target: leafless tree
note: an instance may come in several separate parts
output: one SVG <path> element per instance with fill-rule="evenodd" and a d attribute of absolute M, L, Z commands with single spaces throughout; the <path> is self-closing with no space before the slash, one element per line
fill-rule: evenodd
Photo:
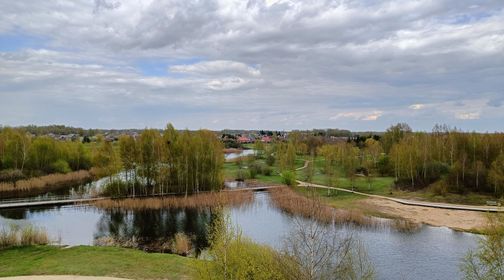
<path fill-rule="evenodd" d="M 342 234 L 337 232 L 333 224 L 326 224 L 318 222 L 314 219 L 307 219 L 299 217 L 294 219 L 295 226 L 284 241 L 284 246 L 281 252 L 279 260 L 282 268 L 287 279 L 300 280 L 350 279 L 374 279 L 374 271 L 360 242 L 350 234 Z M 321 203 L 314 199 L 310 211 L 312 211 L 311 217 L 315 217 L 321 213 Z"/>

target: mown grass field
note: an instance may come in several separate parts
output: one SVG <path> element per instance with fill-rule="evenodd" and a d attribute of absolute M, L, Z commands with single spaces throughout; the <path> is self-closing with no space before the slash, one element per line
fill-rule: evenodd
<path fill-rule="evenodd" d="M 28 246 L 26 247 L 17 247 L 0 250 L 0 277 L 28 275 L 72 275 L 120 277 L 134 279 L 195 279 L 195 267 L 197 260 L 170 254 L 146 253 L 138 250 L 113 247 L 101 247 L 81 246 L 65 249 L 52 246 Z"/>

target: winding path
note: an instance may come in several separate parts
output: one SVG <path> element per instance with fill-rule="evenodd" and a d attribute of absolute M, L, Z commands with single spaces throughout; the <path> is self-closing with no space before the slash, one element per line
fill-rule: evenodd
<path fill-rule="evenodd" d="M 370 194 L 351 190 L 343 188 L 332 187 L 296 180 L 299 186 L 304 187 L 308 187 L 341 191 L 345 192 L 352 193 L 364 196 L 392 201 L 402 204 L 406 205 L 426 207 L 447 209 L 458 210 L 477 211 L 484 212 L 500 212 L 504 213 L 504 207 L 490 206 L 478 206 L 457 204 L 429 202 L 395 198 L 379 195 Z M 296 171 L 306 169 L 310 161 L 305 161 L 304 166 L 296 169 Z"/>

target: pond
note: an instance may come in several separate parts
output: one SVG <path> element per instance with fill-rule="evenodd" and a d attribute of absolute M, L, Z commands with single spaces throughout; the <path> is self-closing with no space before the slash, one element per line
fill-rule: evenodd
<path fill-rule="evenodd" d="M 0 226 L 14 223 L 19 224 L 31 223 L 45 228 L 53 239 L 59 239 L 62 244 L 73 245 L 92 245 L 95 241 L 105 237 L 124 240 L 135 239 L 139 246 L 148 249 L 157 244 L 170 240 L 178 232 L 183 232 L 190 236 L 194 245 L 200 250 L 208 246 L 207 226 L 218 213 L 210 210 L 178 209 L 131 211 L 104 210 L 89 206 L 64 206 L 60 207 L 0 210 Z M 469 249 L 473 249 L 477 246 L 478 235 L 457 232 L 446 228 L 423 226 L 419 231 L 412 233 L 403 233 L 387 228 L 373 229 L 349 227 L 335 227 L 335 230 L 345 233 L 350 232 L 362 241 L 375 268 L 379 279 L 461 279 L 459 268 L 460 261 Z M 227 208 L 223 210 L 229 214 L 232 222 L 241 228 L 244 234 L 257 242 L 269 245 L 281 249 L 283 238 L 291 231 L 294 217 L 275 207 L 271 202 L 268 192 L 256 192 L 254 202 L 247 206 Z"/>
<path fill-rule="evenodd" d="M 236 153 L 229 153 L 225 154 L 225 160 L 231 160 L 236 158 L 245 156 L 254 155 L 255 151 L 256 150 L 250 149 L 249 149 L 240 150 L 240 151 Z"/>

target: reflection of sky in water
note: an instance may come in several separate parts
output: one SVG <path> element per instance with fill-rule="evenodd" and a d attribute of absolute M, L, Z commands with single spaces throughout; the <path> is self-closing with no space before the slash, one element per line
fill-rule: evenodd
<path fill-rule="evenodd" d="M 252 149 L 248 149 L 246 150 L 242 150 L 241 152 L 237 153 L 231 153 L 225 154 L 225 159 L 228 160 L 234 159 L 239 157 L 244 156 L 252 155 L 254 154 L 254 150 Z"/>
<path fill-rule="evenodd" d="M 362 241 L 375 267 L 379 279 L 460 279 L 459 263 L 468 250 L 476 247 L 477 235 L 456 232 L 446 228 L 424 226 L 420 231 L 409 234 L 387 229 L 365 229 L 353 230 L 353 234 Z M 194 211 L 185 212 L 169 211 L 152 211 L 148 213 L 114 213 L 83 206 L 67 206 L 45 209 L 16 209 L 0 211 L 0 224 L 29 222 L 46 228 L 53 239 L 61 237 L 62 243 L 74 245 L 82 244 L 91 245 L 94 237 L 108 234 L 107 232 L 115 230 L 132 234 L 150 231 L 160 231 L 156 234 L 168 236 L 179 230 L 187 230 L 205 235 L 198 227 L 204 227 L 210 216 Z M 292 217 L 272 206 L 267 193 L 259 192 L 253 205 L 227 210 L 233 223 L 239 226 L 245 235 L 258 242 L 278 248 L 282 247 L 282 237 L 288 234 L 292 225 Z M 343 227 L 337 230 L 347 233 L 350 229 Z M 118 228 L 112 223 L 118 219 Z"/>

